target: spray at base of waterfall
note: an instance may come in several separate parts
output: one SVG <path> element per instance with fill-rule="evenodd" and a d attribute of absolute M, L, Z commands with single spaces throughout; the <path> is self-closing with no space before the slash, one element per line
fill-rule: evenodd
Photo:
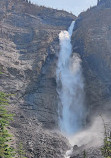
<path fill-rule="evenodd" d="M 76 146 L 80 147 L 84 145 L 85 146 L 85 150 L 89 149 L 87 148 L 96 147 L 101 147 L 103 145 L 104 141 L 104 133 L 105 131 L 103 122 L 100 116 L 99 116 L 97 117 L 96 117 L 93 121 L 92 125 L 88 128 L 86 130 L 82 130 L 82 131 L 77 133 L 70 137 L 68 137 L 69 142 L 72 146 L 72 148 L 66 152 L 65 158 L 70 158 L 71 154 L 73 153 L 73 149 L 74 145 L 78 145 Z"/>
<path fill-rule="evenodd" d="M 57 90 L 59 98 L 59 122 L 60 128 L 63 134 L 68 138 L 69 142 L 72 146 L 72 148 L 66 152 L 65 158 L 69 158 L 73 151 L 73 146 L 76 145 L 80 147 L 84 145 L 86 150 L 87 149 L 91 147 L 99 147 L 103 145 L 104 135 L 104 127 L 102 119 L 101 120 L 100 116 L 94 118 L 92 125 L 85 130 L 81 130 L 84 128 L 82 128 L 86 119 L 87 113 L 87 109 L 86 111 L 85 106 L 84 99 L 85 101 L 84 88 L 84 80 L 82 72 L 82 65 L 81 67 L 82 60 L 81 60 L 79 55 L 75 53 L 72 54 L 71 36 L 72 36 L 74 26 L 74 22 L 73 21 L 71 25 L 68 30 L 69 31 L 63 31 L 59 34 L 60 46 L 60 51 L 58 57 L 58 62 L 56 72 L 57 79 L 56 77 L 57 85 Z"/>

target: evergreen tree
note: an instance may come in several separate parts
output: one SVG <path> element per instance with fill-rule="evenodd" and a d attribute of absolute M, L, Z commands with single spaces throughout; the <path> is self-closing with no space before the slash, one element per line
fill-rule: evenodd
<path fill-rule="evenodd" d="M 17 152 L 19 156 L 19 158 L 26 158 L 25 155 L 26 155 L 24 149 L 23 148 L 23 144 L 21 143 L 20 142 L 18 148 Z"/>
<path fill-rule="evenodd" d="M 8 105 L 8 99 L 6 99 L 10 96 L 2 92 L 0 92 L 0 158 L 12 158 L 14 155 L 14 149 L 9 146 L 8 143 L 11 139 L 10 140 L 11 136 L 8 132 L 7 128 L 5 128 L 9 125 L 9 121 L 13 119 L 13 115 L 8 113 L 8 112 L 5 107 L 5 105 Z"/>

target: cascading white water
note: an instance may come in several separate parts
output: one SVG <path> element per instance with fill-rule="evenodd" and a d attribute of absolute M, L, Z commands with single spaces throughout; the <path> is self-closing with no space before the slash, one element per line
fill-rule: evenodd
<path fill-rule="evenodd" d="M 59 102 L 59 112 L 60 116 L 59 121 L 60 127 L 63 133 L 67 135 L 69 135 L 73 134 L 79 130 L 81 128 L 84 121 L 85 116 L 84 113 L 84 85 L 81 67 L 81 60 L 79 56 L 75 53 L 72 54 L 71 36 L 72 36 L 74 26 L 75 22 L 73 21 L 71 24 L 71 25 L 68 30 L 69 31 L 61 31 L 59 35 L 60 45 L 60 51 L 58 57 L 58 61 L 56 73 L 57 79 L 57 90 L 59 97 L 60 101 Z"/>

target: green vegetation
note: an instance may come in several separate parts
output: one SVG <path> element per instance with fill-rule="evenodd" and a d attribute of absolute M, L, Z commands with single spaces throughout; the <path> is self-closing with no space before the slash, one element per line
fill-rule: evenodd
<path fill-rule="evenodd" d="M 104 143 L 104 145 L 102 149 L 101 148 L 102 154 L 105 158 L 111 158 L 111 137 L 109 137 L 105 136 Z"/>
<path fill-rule="evenodd" d="M 11 146 L 10 148 L 9 142 L 11 141 L 11 135 L 8 133 L 7 126 L 9 126 L 9 121 L 13 119 L 13 115 L 8 113 L 8 111 L 7 111 L 5 106 L 8 105 L 8 99 L 6 99 L 10 96 L 2 92 L 0 92 L 0 158 L 12 158 L 14 155 L 14 150 Z"/>
<path fill-rule="evenodd" d="M 11 136 L 8 131 L 7 129 L 7 125 L 8 127 L 9 125 L 10 120 L 13 120 L 13 115 L 8 113 L 7 108 L 6 110 L 6 105 L 8 105 L 8 97 L 11 96 L 7 94 L 0 91 L 0 158 L 11 158 L 15 155 L 14 150 L 11 146 L 10 148 L 9 142 L 11 141 Z M 4 74 L 1 72 L 0 70 L 0 74 Z"/>
<path fill-rule="evenodd" d="M 101 116 L 103 115 L 100 115 L 102 119 L 104 127 L 105 132 L 104 145 L 102 149 L 101 147 L 102 155 L 106 158 L 111 158 L 111 133 L 109 137 L 107 136 L 107 132 L 105 122 L 103 117 Z"/>
<path fill-rule="evenodd" d="M 87 158 L 86 153 L 86 151 L 84 149 L 83 156 L 85 158 Z"/>
<path fill-rule="evenodd" d="M 25 154 L 22 143 L 19 144 L 18 147 L 17 151 L 15 152 L 14 148 L 11 147 L 10 143 L 12 139 L 11 140 L 12 135 L 10 135 L 7 129 L 7 128 L 9 125 L 10 121 L 14 120 L 13 119 L 13 114 L 10 114 L 7 109 L 6 107 L 9 103 L 8 104 L 8 99 L 11 95 L 0 91 L 0 158 L 12 158 L 17 156 L 17 158 L 19 157 L 20 158 L 27 158 L 24 156 Z M 0 70 L 0 74 L 4 74 L 1 72 Z"/>
<path fill-rule="evenodd" d="M 23 148 L 23 144 L 21 143 L 20 142 L 18 148 L 17 152 L 19 156 L 19 158 L 27 158 L 25 156 L 25 152 Z"/>
<path fill-rule="evenodd" d="M 3 74 L 2 70 L 1 72 L 0 70 L 0 75 Z M 1 71 L 1 67 L 0 69 Z"/>

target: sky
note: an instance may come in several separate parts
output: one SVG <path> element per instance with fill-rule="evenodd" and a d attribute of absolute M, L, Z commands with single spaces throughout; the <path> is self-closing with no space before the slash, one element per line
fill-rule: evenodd
<path fill-rule="evenodd" d="M 63 9 L 69 12 L 71 12 L 75 15 L 77 16 L 79 14 L 83 11 L 87 10 L 90 6 L 93 6 L 97 4 L 97 0 L 31 0 L 34 4 L 43 5 L 47 7 L 49 7 L 57 9 Z"/>

